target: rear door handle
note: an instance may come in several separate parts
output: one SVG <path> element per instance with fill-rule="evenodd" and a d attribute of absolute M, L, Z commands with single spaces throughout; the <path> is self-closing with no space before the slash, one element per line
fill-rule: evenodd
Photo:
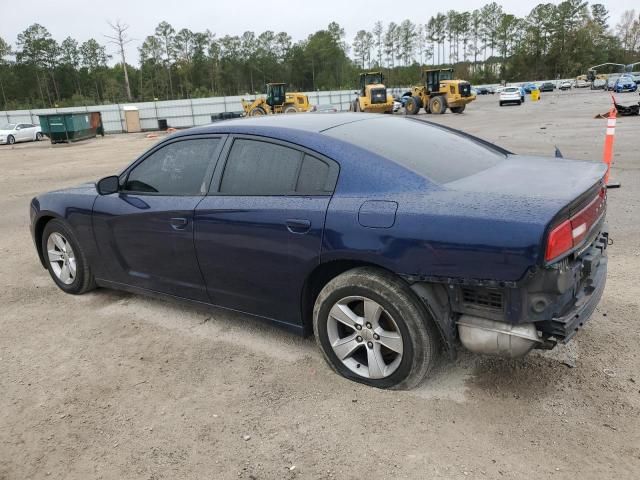
<path fill-rule="evenodd" d="M 178 218 L 171 218 L 170 221 L 171 227 L 175 230 L 184 230 L 188 224 L 188 220 L 185 218 L 180 217 Z"/>
<path fill-rule="evenodd" d="M 302 234 L 306 233 L 310 230 L 311 224 L 310 220 L 302 219 L 287 219 L 286 222 L 287 229 L 292 233 Z"/>

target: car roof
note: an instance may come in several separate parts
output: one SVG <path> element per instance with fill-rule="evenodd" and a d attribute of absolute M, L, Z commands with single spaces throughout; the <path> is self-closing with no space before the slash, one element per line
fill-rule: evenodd
<path fill-rule="evenodd" d="M 378 116 L 367 113 L 358 113 L 339 112 L 329 115 L 318 115 L 303 113 L 292 114 L 272 115 L 257 117 L 246 117 L 238 119 L 227 120 L 200 127 L 189 129 L 189 133 L 207 133 L 222 132 L 227 130 L 236 132 L 245 128 L 252 130 L 260 129 L 283 128 L 302 131 L 319 133 L 325 130 L 356 121 L 366 121 Z"/>

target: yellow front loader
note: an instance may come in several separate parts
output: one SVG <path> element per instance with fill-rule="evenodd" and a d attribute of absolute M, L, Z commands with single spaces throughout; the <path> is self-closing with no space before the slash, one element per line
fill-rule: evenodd
<path fill-rule="evenodd" d="M 453 69 L 427 69 L 422 72 L 423 85 L 414 86 L 411 90 L 403 95 L 408 97 L 405 103 L 405 114 L 417 114 L 423 106 L 426 113 L 441 114 L 445 113 L 448 107 L 454 113 L 462 113 L 465 109 L 466 105 L 477 98 L 471 91 L 471 86 L 469 82 L 453 78 Z"/>
<path fill-rule="evenodd" d="M 381 72 L 369 72 L 360 74 L 360 90 L 356 93 L 357 97 L 350 105 L 349 111 L 380 113 L 392 113 L 394 102 L 392 95 L 388 94 L 384 82 L 384 78 Z"/>
<path fill-rule="evenodd" d="M 259 116 L 273 114 L 307 112 L 310 108 L 308 96 L 303 93 L 297 92 L 286 92 L 286 83 L 267 83 L 267 93 L 266 97 L 259 97 L 252 101 L 241 99 L 242 106 L 246 116 Z"/>

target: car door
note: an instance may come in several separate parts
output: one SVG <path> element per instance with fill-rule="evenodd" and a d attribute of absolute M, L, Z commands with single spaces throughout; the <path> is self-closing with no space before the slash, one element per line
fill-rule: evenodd
<path fill-rule="evenodd" d="M 17 142 L 22 141 L 24 141 L 28 139 L 27 137 L 29 133 L 29 132 L 28 128 L 25 128 L 26 124 L 17 124 L 15 134 L 15 138 Z"/>
<path fill-rule="evenodd" d="M 94 205 L 93 224 L 96 242 L 104 262 L 103 266 L 109 280 L 123 284 L 208 303 L 209 300 L 196 257 L 193 239 L 194 228 L 193 219 L 194 209 L 206 194 L 217 158 L 224 142 L 224 137 L 199 136 L 178 139 L 161 145 L 153 150 L 121 175 L 121 190 L 117 193 L 98 197 Z"/>
<path fill-rule="evenodd" d="M 287 144 L 237 135 L 227 146 L 214 176 L 210 193 L 195 209 L 195 242 L 197 255 L 210 297 L 215 304 L 292 324 L 300 324 L 300 299 L 304 281 L 309 272 L 318 264 L 326 211 L 337 179 L 339 168 L 336 162 Z"/>

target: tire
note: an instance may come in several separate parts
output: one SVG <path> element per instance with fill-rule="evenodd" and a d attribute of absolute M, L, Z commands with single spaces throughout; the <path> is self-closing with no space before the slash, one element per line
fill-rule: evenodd
<path fill-rule="evenodd" d="M 463 105 L 459 107 L 450 107 L 450 110 L 454 113 L 458 114 L 462 114 L 464 112 L 466 105 Z"/>
<path fill-rule="evenodd" d="M 43 137 L 42 133 L 40 132 L 36 132 L 35 139 L 35 141 L 41 141 Z"/>
<path fill-rule="evenodd" d="M 249 116 L 262 116 L 266 115 L 266 111 L 261 107 L 256 107 L 249 112 Z"/>
<path fill-rule="evenodd" d="M 284 114 L 298 113 L 298 109 L 293 105 L 288 105 L 283 111 Z"/>
<path fill-rule="evenodd" d="M 71 294 L 83 294 L 95 288 L 95 281 L 84 252 L 71 229 L 61 220 L 55 219 L 48 222 L 45 226 L 41 240 L 42 251 L 48 271 L 58 287 L 65 292 Z M 66 276 L 63 273 L 65 265 L 69 265 L 66 270 L 74 274 Z M 53 261 L 52 258 L 60 258 L 60 261 Z M 75 260 L 75 273 L 72 267 Z M 57 253 L 49 253 L 50 249 Z M 64 240 L 61 245 L 60 239 Z M 67 261 L 64 260 L 66 254 Z"/>
<path fill-rule="evenodd" d="M 432 114 L 444 114 L 447 108 L 446 104 L 446 100 L 441 96 L 435 96 L 430 99 L 429 104 L 429 109 Z"/>
<path fill-rule="evenodd" d="M 500 107 L 503 107 L 504 105 L 504 104 L 501 100 L 499 103 Z"/>
<path fill-rule="evenodd" d="M 370 267 L 361 267 L 346 272 L 332 279 L 322 290 L 316 299 L 313 315 L 313 326 L 316 340 L 330 367 L 345 378 L 379 388 L 408 389 L 417 386 L 430 371 L 438 357 L 439 337 L 434 324 L 425 307 L 403 280 L 386 271 Z M 342 346 L 345 354 L 342 361 L 332 345 Z M 364 302 L 371 306 L 367 312 L 380 312 L 377 316 L 364 314 Z M 380 368 L 370 367 L 370 358 L 383 363 Z M 342 322 L 355 319 L 352 328 Z M 343 320 L 339 320 L 330 312 L 336 312 Z M 371 319 L 372 325 L 368 324 L 367 319 Z M 385 343 L 395 350 L 385 347 Z"/>
<path fill-rule="evenodd" d="M 405 114 L 409 115 L 413 115 L 417 114 L 422 106 L 421 98 L 417 96 L 412 96 L 407 99 L 405 106 Z"/>
<path fill-rule="evenodd" d="M 522 103 L 522 101 L 518 101 L 517 104 L 517 105 L 521 105 Z"/>
<path fill-rule="evenodd" d="M 7 144 L 12 145 L 16 143 L 15 141 L 15 137 L 13 135 L 9 135 L 7 138 Z"/>

